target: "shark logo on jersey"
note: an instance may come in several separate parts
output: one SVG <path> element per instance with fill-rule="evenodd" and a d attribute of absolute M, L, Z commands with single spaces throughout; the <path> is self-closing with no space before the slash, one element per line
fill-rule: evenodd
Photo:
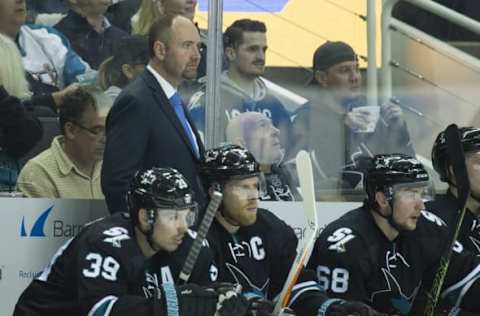
<path fill-rule="evenodd" d="M 108 236 L 110 237 L 106 237 L 103 241 L 109 243 L 111 243 L 113 247 L 117 248 L 121 248 L 121 242 L 125 240 L 129 240 L 130 238 L 129 233 L 127 229 L 123 227 L 113 227 L 103 232 L 103 234 Z"/>
<path fill-rule="evenodd" d="M 402 263 L 407 267 L 409 268 L 410 266 L 406 260 L 400 253 L 395 251 L 391 252 L 392 251 L 387 251 L 386 256 L 386 263 L 389 270 L 397 268 L 397 263 L 398 261 Z"/>
<path fill-rule="evenodd" d="M 229 263 L 226 263 L 226 265 L 231 274 L 235 280 L 238 284 L 242 285 L 242 288 L 248 291 L 252 291 L 258 294 L 262 293 L 262 296 L 266 295 L 267 292 L 268 294 L 268 287 L 270 283 L 270 278 L 267 278 L 267 279 L 264 284 L 260 286 L 256 286 L 244 272 L 239 268 Z"/>
<path fill-rule="evenodd" d="M 386 282 L 386 289 L 373 292 L 370 299 L 374 306 L 390 305 L 388 302 L 395 308 L 395 313 L 399 313 L 401 315 L 409 315 L 413 302 L 420 289 L 421 282 L 414 288 L 410 294 L 406 294 L 394 275 L 392 270 L 399 268 L 402 264 L 407 270 L 410 266 L 403 255 L 395 251 L 387 251 L 385 256 L 386 264 L 386 268 L 380 268 L 383 274 Z"/>
<path fill-rule="evenodd" d="M 159 299 L 160 298 L 159 283 L 158 277 L 157 274 L 153 273 L 153 274 L 146 272 L 145 277 L 145 285 L 143 286 L 143 290 L 146 298 L 150 298 L 155 296 L 156 292 Z"/>

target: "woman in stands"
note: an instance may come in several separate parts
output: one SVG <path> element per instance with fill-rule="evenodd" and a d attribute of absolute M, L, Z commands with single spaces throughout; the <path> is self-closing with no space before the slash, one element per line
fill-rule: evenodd
<path fill-rule="evenodd" d="M 24 72 L 19 52 L 14 42 L 4 35 L 0 34 L 0 80 L 0 191 L 6 191 L 11 192 L 15 186 L 17 176 L 20 170 L 21 163 L 20 159 L 39 141 L 42 135 L 42 128 L 39 122 L 33 115 L 32 109 L 24 104 L 22 100 L 29 99 L 31 95 Z"/>

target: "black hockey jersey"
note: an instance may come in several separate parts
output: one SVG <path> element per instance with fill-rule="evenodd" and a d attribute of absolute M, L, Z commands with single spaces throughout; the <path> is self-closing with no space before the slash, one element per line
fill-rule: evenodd
<path fill-rule="evenodd" d="M 422 284 L 428 291 L 434 277 L 440 257 L 447 242 L 448 236 L 445 222 L 431 212 L 423 211 L 418 221 L 416 230 L 402 233 L 393 241 L 389 240 L 377 226 L 370 211 L 363 207 L 351 211 L 327 226 L 322 232 L 316 242 L 308 267 L 315 269 L 321 287 L 325 289 L 329 296 L 358 300 L 368 303 L 378 311 L 390 314 L 407 315 L 421 315 L 425 298 Z M 451 306 L 460 305 L 464 310 L 480 312 L 480 302 L 478 298 L 480 286 L 475 280 L 480 277 L 479 259 L 468 252 L 464 252 L 461 244 L 457 243 L 444 284 L 443 292 L 444 302 Z"/>
<path fill-rule="evenodd" d="M 430 202 L 426 203 L 426 209 L 443 219 L 451 230 L 455 229 L 457 222 L 457 216 L 461 206 L 459 206 L 456 197 L 449 191 L 446 192 L 448 193 L 436 195 L 435 200 Z M 468 210 L 465 213 L 459 234 L 458 239 L 466 249 L 477 255 L 480 255 L 480 219 Z"/>
<path fill-rule="evenodd" d="M 171 283 L 176 280 L 195 233 L 191 231 L 185 235 L 184 241 L 178 250 L 171 253 L 160 251 L 152 258 L 147 260 L 139 248 L 129 216 L 124 213 L 119 213 L 87 225 L 75 238 L 71 239 L 59 249 L 41 275 L 34 280 L 22 294 L 15 307 L 14 316 L 38 316 L 42 315 L 55 316 L 65 315 L 126 316 L 136 315 L 141 316 L 160 316 L 163 312 L 157 299 L 152 298 L 161 283 Z M 206 247 L 203 247 L 190 280 L 201 285 L 211 283 L 217 276 L 216 267 Z"/>
<path fill-rule="evenodd" d="M 270 173 L 264 173 L 264 186 L 260 193 L 261 193 L 259 199 L 262 201 L 292 201 L 299 200 L 299 195 L 297 191 L 294 187 L 295 185 L 292 178 L 287 170 L 284 166 L 280 165 L 281 166 L 272 166 L 272 169 Z"/>
<path fill-rule="evenodd" d="M 215 220 L 208 234 L 208 239 L 215 256 L 215 261 L 219 267 L 218 281 L 240 283 L 245 291 L 252 292 L 272 300 L 280 293 L 291 267 L 296 254 L 296 249 L 298 241 L 291 227 L 267 210 L 258 208 L 257 221 L 253 225 L 241 227 L 236 233 L 232 234 L 225 230 L 223 226 Z M 304 271 L 299 282 L 293 288 L 290 305 L 299 315 L 309 315 L 312 310 L 316 312 L 315 306 L 318 307 L 326 299 L 318 287 L 313 271 Z M 298 305 L 302 305 L 308 312 L 298 313 Z M 309 299 L 305 301 L 303 296 L 306 292 Z"/>

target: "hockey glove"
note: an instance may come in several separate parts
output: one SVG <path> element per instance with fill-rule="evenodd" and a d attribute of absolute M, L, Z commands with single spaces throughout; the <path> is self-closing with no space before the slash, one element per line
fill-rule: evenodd
<path fill-rule="evenodd" d="M 227 283 L 216 284 L 211 287 L 202 287 L 195 284 L 188 284 L 178 287 L 168 283 L 162 285 L 166 314 L 166 316 L 174 315 L 185 316 L 243 316 L 246 314 L 249 304 L 247 300 L 240 295 L 241 289 L 240 285 L 234 285 Z"/>
<path fill-rule="evenodd" d="M 318 316 L 345 316 L 349 315 L 362 316 L 389 316 L 383 313 L 379 313 L 369 306 L 361 302 L 355 301 L 347 301 L 339 299 L 329 299 L 323 303 L 320 307 L 318 311 Z"/>
<path fill-rule="evenodd" d="M 215 314 L 218 295 L 213 290 L 199 286 L 195 284 L 188 284 L 181 286 L 175 287 L 175 285 L 170 283 L 164 283 L 161 287 L 165 312 L 164 315 L 168 316 L 172 315 L 187 316 L 202 316 L 206 315 L 211 316 Z"/>
<path fill-rule="evenodd" d="M 275 305 L 272 301 L 268 300 L 258 293 L 252 292 L 244 292 L 243 295 L 249 302 L 249 307 L 247 315 L 250 316 L 273 316 L 273 313 Z"/>
<path fill-rule="evenodd" d="M 248 309 L 249 303 L 241 294 L 241 285 L 237 284 L 223 283 L 219 283 L 213 286 L 213 288 L 218 295 L 218 301 L 216 305 L 216 312 L 215 316 L 242 316 L 246 315 Z"/>

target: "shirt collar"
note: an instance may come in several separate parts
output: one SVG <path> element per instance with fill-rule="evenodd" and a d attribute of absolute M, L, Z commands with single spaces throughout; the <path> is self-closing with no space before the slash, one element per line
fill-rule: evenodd
<path fill-rule="evenodd" d="M 167 99 L 169 99 L 178 91 L 164 78 L 149 64 L 148 66 L 147 64 L 147 68 L 152 74 L 160 85 L 162 89 L 166 95 Z"/>

